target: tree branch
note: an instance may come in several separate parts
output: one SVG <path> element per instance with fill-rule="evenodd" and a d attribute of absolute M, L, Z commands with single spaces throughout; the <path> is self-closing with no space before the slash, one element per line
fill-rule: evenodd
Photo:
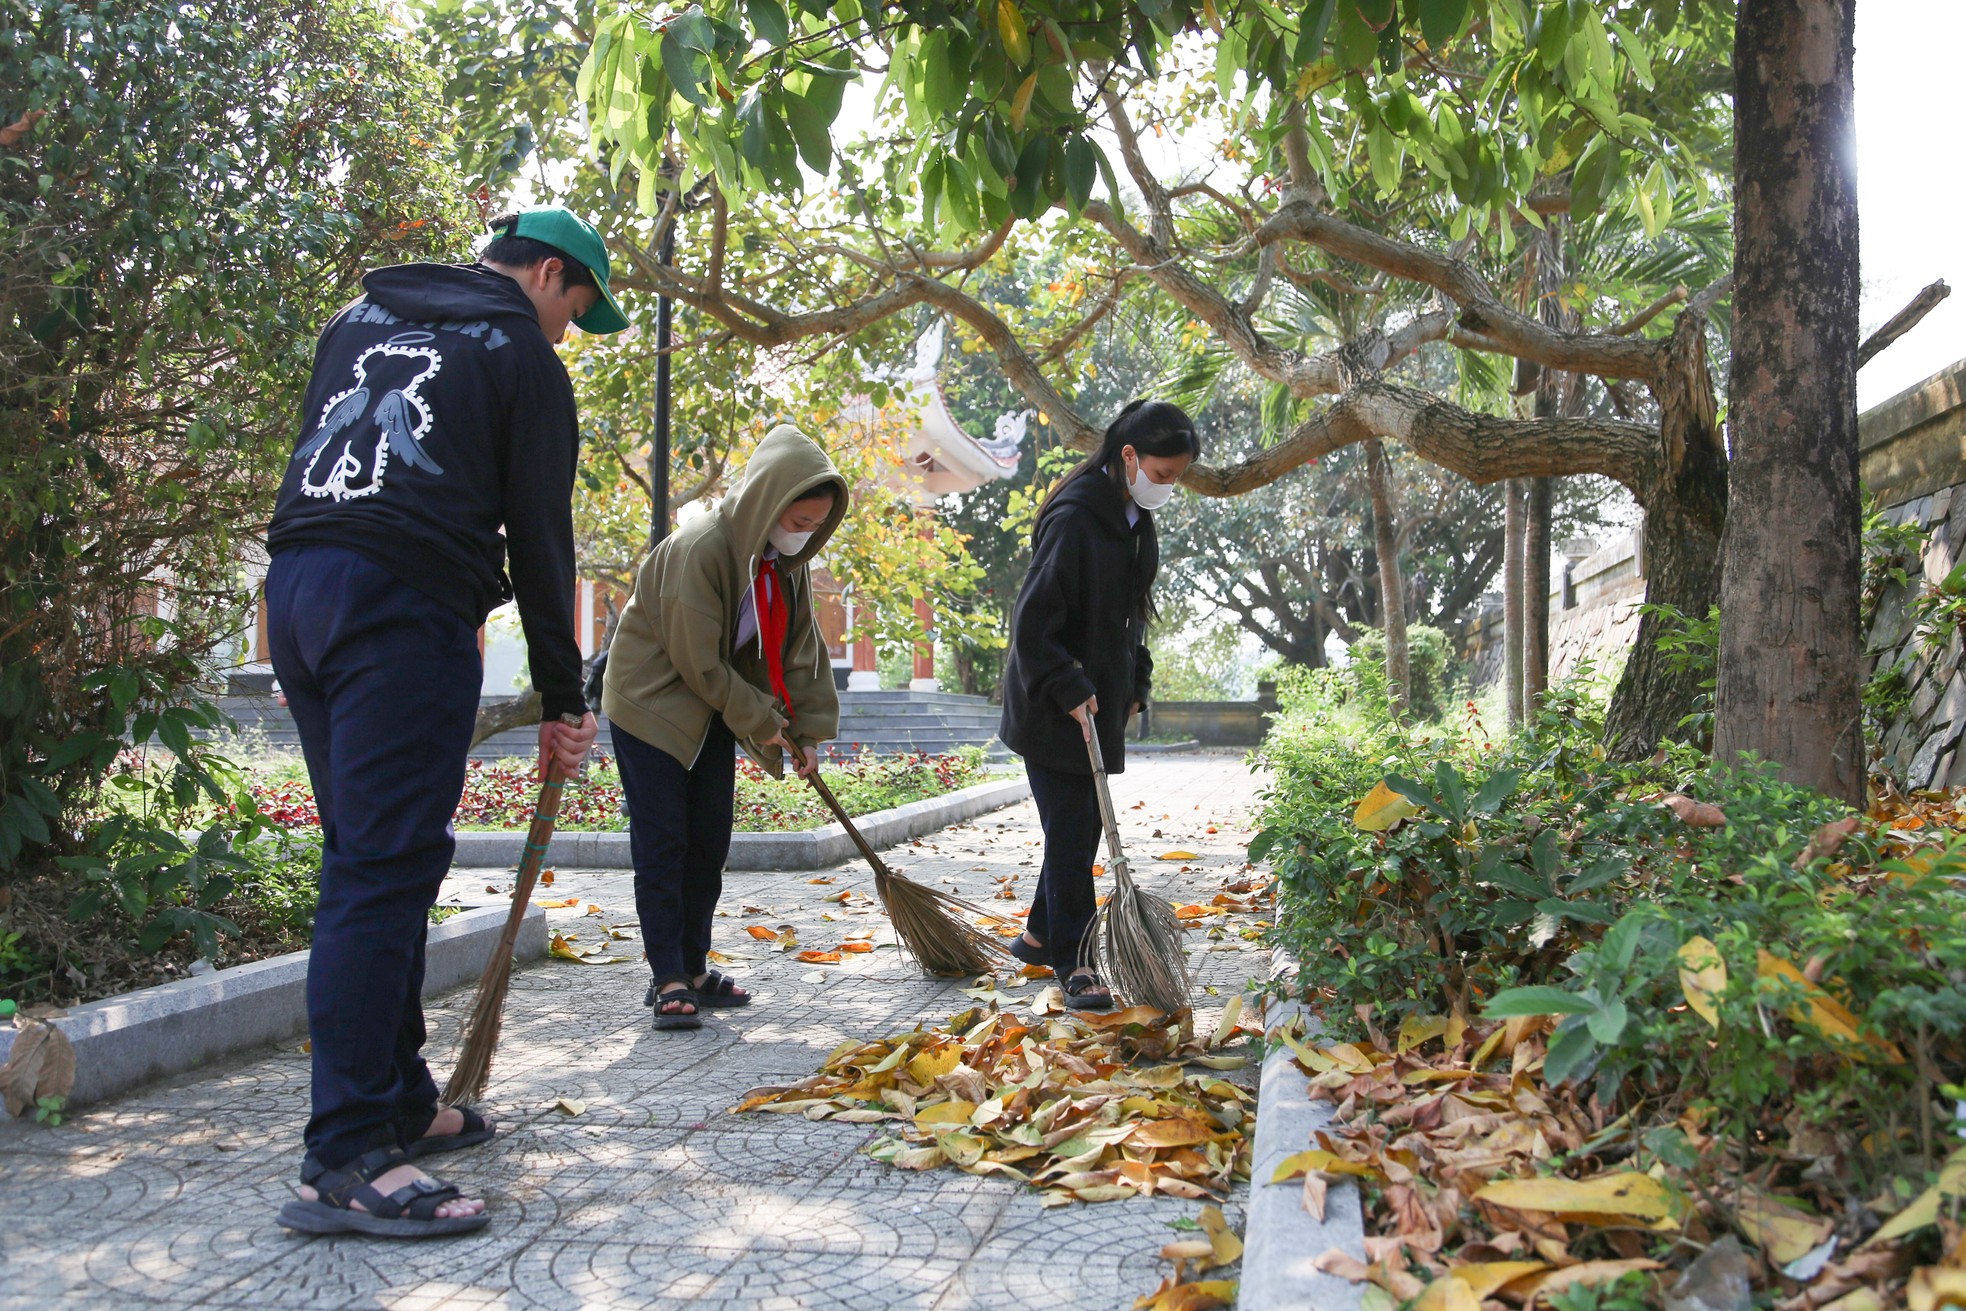
<path fill-rule="evenodd" d="M 1905 335 L 1951 294 L 1948 286 L 1942 278 L 1922 289 L 1905 308 L 1901 310 L 1862 343 L 1857 353 L 1857 367 L 1861 367 L 1877 354 Z"/>

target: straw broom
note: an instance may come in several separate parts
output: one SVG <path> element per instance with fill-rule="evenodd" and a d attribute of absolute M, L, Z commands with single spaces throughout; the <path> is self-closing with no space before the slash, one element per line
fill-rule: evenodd
<path fill-rule="evenodd" d="M 1113 888 L 1095 920 L 1095 954 L 1115 992 L 1169 1014 L 1190 1006 L 1190 983 L 1181 942 L 1183 927 L 1166 899 L 1142 892 L 1134 883 L 1121 843 L 1096 730 L 1087 733 L 1087 743 L 1106 837 Z"/>
<path fill-rule="evenodd" d="M 477 1099 L 484 1092 L 499 1036 L 517 938 L 551 838 L 563 798 L 565 778 L 557 761 L 552 761 L 539 793 L 513 889 L 511 910 L 502 933 L 483 970 L 456 1064 L 442 1097 L 443 1105 L 458 1106 Z M 577 728 L 581 719 L 563 714 L 562 720 Z"/>
<path fill-rule="evenodd" d="M 826 783 L 815 770 L 808 779 L 873 870 L 876 893 L 903 944 L 930 974 L 954 977 L 990 974 L 1008 950 L 999 938 L 961 917 L 962 910 L 1009 925 L 1014 922 L 949 894 L 908 879 L 892 871 L 859 832 Z"/>

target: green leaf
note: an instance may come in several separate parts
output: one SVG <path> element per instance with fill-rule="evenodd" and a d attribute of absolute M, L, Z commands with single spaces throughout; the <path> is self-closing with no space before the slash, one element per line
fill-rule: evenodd
<path fill-rule="evenodd" d="M 1421 783 L 1396 775 L 1388 774 L 1384 780 L 1385 786 L 1404 797 L 1415 805 L 1425 810 L 1438 812 L 1441 806 L 1433 791 Z"/>
<path fill-rule="evenodd" d="M 1596 1003 L 1581 996 L 1553 986 L 1533 985 L 1504 990 L 1493 997 L 1483 1009 L 1483 1016 L 1491 1018 L 1559 1014 L 1588 1014 L 1598 1009 Z"/>
<path fill-rule="evenodd" d="M 661 64 L 675 90 L 691 103 L 701 108 L 710 107 L 710 97 L 703 84 L 709 74 L 708 61 L 684 43 L 666 34 L 659 41 Z"/>
<path fill-rule="evenodd" d="M 1375 32 L 1383 30 L 1394 20 L 1397 10 L 1396 0 L 1354 0 L 1357 9 L 1364 22 Z"/>
<path fill-rule="evenodd" d="M 788 125 L 801 156 L 812 169 L 823 177 L 830 171 L 832 156 L 830 136 L 830 119 L 823 114 L 821 106 L 814 103 L 810 94 L 803 96 L 787 94 L 782 102 Z"/>
<path fill-rule="evenodd" d="M 1431 49 L 1438 50 L 1449 42 L 1458 34 L 1468 15 L 1471 0 L 1419 0 L 1419 17 L 1423 39 Z"/>
<path fill-rule="evenodd" d="M 1631 64 L 1634 76 L 1646 91 L 1654 88 L 1654 79 L 1650 55 L 1642 41 L 1627 27 L 1615 19 L 1607 19 L 1607 25 L 1617 40 L 1617 44 Z"/>
<path fill-rule="evenodd" d="M 1301 66 L 1314 63 L 1322 53 L 1326 36 L 1341 0 L 1311 0 L 1299 14 L 1299 35 L 1294 51 L 1294 61 Z"/>
<path fill-rule="evenodd" d="M 126 716 L 140 691 L 140 685 L 135 671 L 120 667 L 111 674 L 108 687 L 112 705 L 119 716 Z"/>
<path fill-rule="evenodd" d="M 1628 1008 L 1622 999 L 1613 998 L 1586 1018 L 1586 1026 L 1591 1036 L 1604 1045 L 1608 1046 L 1616 1044 L 1626 1029 L 1629 1018 Z"/>
<path fill-rule="evenodd" d="M 1583 1070 L 1597 1049 L 1597 1043 L 1587 1026 L 1581 1024 L 1572 1028 L 1560 1030 L 1551 1040 L 1546 1055 L 1544 1069 L 1545 1077 L 1552 1083 L 1563 1083 Z"/>
<path fill-rule="evenodd" d="M 1258 862 L 1265 858 L 1284 835 L 1284 830 L 1277 828 L 1265 828 L 1257 833 L 1250 843 L 1248 849 L 1248 860 L 1253 863 Z"/>
<path fill-rule="evenodd" d="M 1093 144 L 1083 135 L 1075 135 L 1066 143 L 1064 160 L 1067 193 L 1070 198 L 1073 214 L 1079 212 L 1090 199 L 1099 174 L 1097 154 Z"/>
<path fill-rule="evenodd" d="M 1032 52 L 1025 18 L 1014 0 L 998 0 L 996 17 L 1000 36 L 1007 54 L 1015 66 L 1021 69 L 1029 64 Z"/>
<path fill-rule="evenodd" d="M 1501 768 L 1492 772 L 1475 795 L 1469 806 L 1469 814 L 1492 814 L 1512 795 L 1519 784 L 1521 776 L 1520 771 L 1510 768 Z"/>
<path fill-rule="evenodd" d="M 1532 866 L 1551 888 L 1556 886 L 1556 880 L 1561 867 L 1561 856 L 1558 850 L 1558 838 L 1554 829 L 1546 828 L 1533 839 L 1530 853 Z"/>
<path fill-rule="evenodd" d="M 1438 760 L 1435 765 L 1434 774 L 1435 787 L 1447 816 L 1457 823 L 1464 821 L 1467 815 L 1467 797 L 1463 780 L 1454 766 L 1446 760 Z"/>
<path fill-rule="evenodd" d="M 775 0 L 745 0 L 745 11 L 753 29 L 760 38 L 772 46 L 782 46 L 788 42 L 790 35 L 789 18 L 784 8 Z"/>

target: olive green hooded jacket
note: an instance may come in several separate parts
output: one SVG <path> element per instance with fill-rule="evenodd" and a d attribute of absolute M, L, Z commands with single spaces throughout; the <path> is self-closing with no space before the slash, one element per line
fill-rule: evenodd
<path fill-rule="evenodd" d="M 848 485 L 821 448 L 793 426 L 780 425 L 764 438 L 748 463 L 741 483 L 712 510 L 682 526 L 645 558 L 612 642 L 605 672 L 602 708 L 610 721 L 691 767 L 702 749 L 713 715 L 721 715 L 746 752 L 776 776 L 782 772 L 781 750 L 764 742 L 777 734 L 788 716 L 771 689 L 761 638 L 733 651 L 740 604 L 753 583 L 772 528 L 793 502 L 829 483 L 838 488 L 832 512 L 798 555 L 778 558 L 789 609 L 783 665 L 786 686 L 794 704 L 790 738 L 803 749 L 833 738 L 838 730 L 838 699 L 825 642 L 817 627 L 808 565 L 847 514 Z"/>

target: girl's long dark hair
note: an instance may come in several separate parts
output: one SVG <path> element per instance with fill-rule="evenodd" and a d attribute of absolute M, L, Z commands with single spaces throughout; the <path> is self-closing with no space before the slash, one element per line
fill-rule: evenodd
<path fill-rule="evenodd" d="M 1139 398 L 1126 404 L 1105 430 L 1100 446 L 1053 487 L 1038 511 L 1033 538 L 1060 502 L 1060 492 L 1075 482 L 1103 471 L 1124 498 L 1130 498 L 1123 448 L 1131 446 L 1139 456 L 1201 458 L 1201 441 L 1192 419 L 1178 406 L 1168 402 Z M 1145 533 L 1137 602 L 1141 617 L 1150 619 L 1157 612 L 1150 593 L 1158 568 L 1157 537 L 1151 532 Z"/>

